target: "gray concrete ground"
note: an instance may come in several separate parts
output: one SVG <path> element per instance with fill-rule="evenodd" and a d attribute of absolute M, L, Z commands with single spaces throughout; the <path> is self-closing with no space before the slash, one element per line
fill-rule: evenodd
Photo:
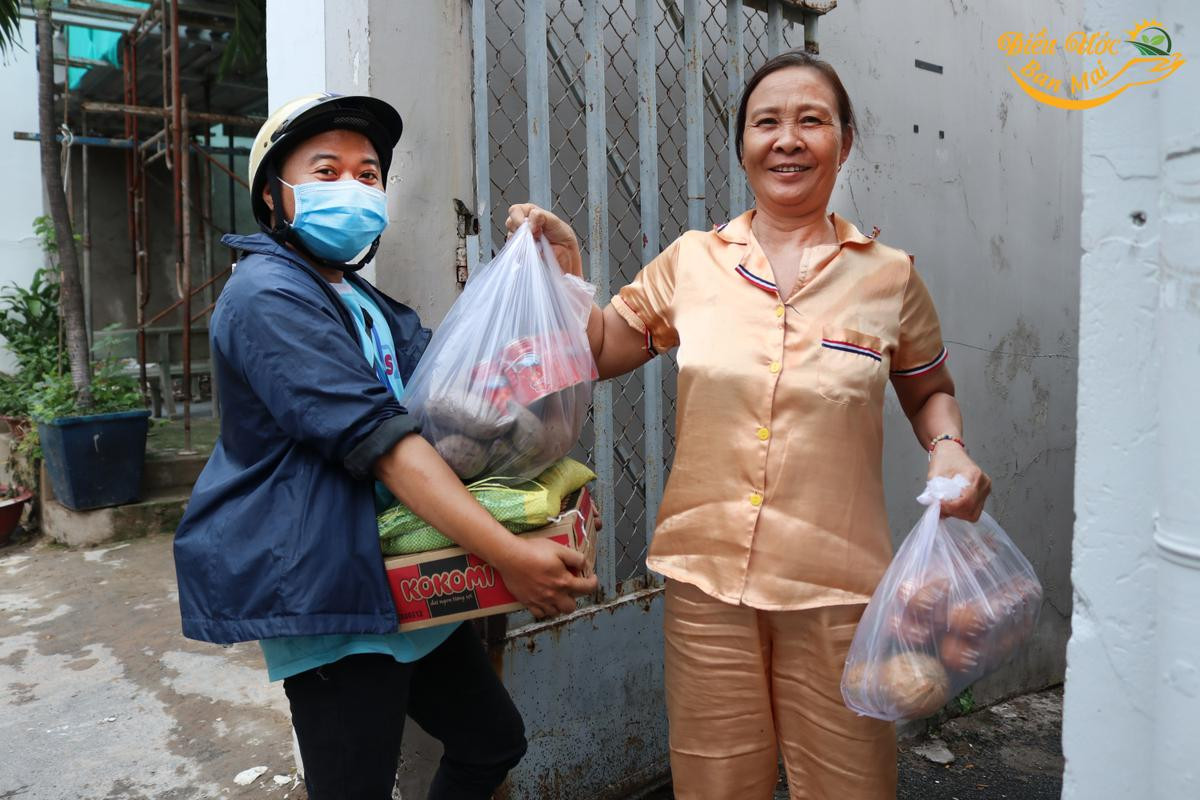
<path fill-rule="evenodd" d="M 0 800 L 157 800 L 161 798 L 307 798 L 302 784 L 296 782 L 286 702 L 280 684 L 268 684 L 257 644 L 218 647 L 190 641 L 180 635 L 170 536 L 158 536 L 95 549 L 69 550 L 37 540 L 0 549 Z M 901 742 L 899 800 L 1057 800 L 1061 790 L 1061 690 L 1048 690 L 944 723 L 924 736 Z M 955 757 L 951 764 L 937 764 L 923 754 L 935 738 Z M 668 786 L 648 796 L 660 800 L 672 797 Z M 265 768 L 247 784 L 245 770 Z M 781 782 L 776 798 L 787 798 L 786 786 Z"/>
<path fill-rule="evenodd" d="M 281 686 L 268 684 L 257 644 L 221 647 L 188 641 L 181 636 L 170 537 L 159 536 L 91 550 L 67 550 L 39 541 L 0 548 L 0 765 L 0 798 L 21 800 L 282 797 L 304 798 L 303 786 L 296 787 L 286 701 Z M 265 772 L 245 787 L 234 780 L 246 769 L 263 766 Z"/>
<path fill-rule="evenodd" d="M 1058 687 L 1022 696 L 946 722 L 923 736 L 901 742 L 899 800 L 1060 800 L 1062 789 L 1063 761 L 1061 741 L 1062 713 L 1062 687 Z M 937 757 L 939 749 L 943 760 L 947 750 L 955 759 L 949 764 L 935 763 L 929 756 Z"/>

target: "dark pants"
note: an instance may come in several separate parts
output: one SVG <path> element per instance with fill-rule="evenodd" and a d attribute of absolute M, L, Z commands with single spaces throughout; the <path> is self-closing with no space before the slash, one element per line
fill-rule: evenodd
<path fill-rule="evenodd" d="M 351 655 L 337 662 L 287 678 L 283 685 L 289 701 L 311 800 L 389 800 L 393 788 L 406 714 L 444 745 L 444 753 L 428 796 L 430 800 L 488 798 L 527 751 L 522 719 L 498 678 L 472 625 L 464 624 L 435 650 L 415 663 L 400 663 L 383 654 Z"/>

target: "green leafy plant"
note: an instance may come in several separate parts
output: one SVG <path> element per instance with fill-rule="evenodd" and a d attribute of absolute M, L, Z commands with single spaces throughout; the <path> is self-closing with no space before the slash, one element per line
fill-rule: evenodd
<path fill-rule="evenodd" d="M 0 415 L 12 418 L 29 417 L 29 400 L 36 386 L 48 376 L 62 372 L 67 364 L 61 344 L 61 319 L 59 315 L 60 288 L 55 269 L 39 268 L 26 288 L 12 282 L 0 289 L 0 337 L 4 338 L 6 347 L 17 363 L 13 374 L 0 374 Z M 53 225 L 47 216 L 34 219 L 33 227 L 41 246 L 54 263 L 58 250 Z"/>
<path fill-rule="evenodd" d="M 30 401 L 30 415 L 35 421 L 44 422 L 61 417 L 85 414 L 102 414 L 144 408 L 144 399 L 137 378 L 122 360 L 114 356 L 117 343 L 114 325 L 100 332 L 93 348 L 94 370 L 92 381 L 92 395 L 90 404 L 82 404 L 70 375 L 60 371 L 44 378 L 35 388 Z"/>
<path fill-rule="evenodd" d="M 266 0 L 234 0 L 234 26 L 219 63 L 218 80 L 226 80 L 232 73 L 251 74 L 260 70 L 266 65 Z"/>
<path fill-rule="evenodd" d="M 970 714 L 975 708 L 975 701 L 973 695 L 972 687 L 968 686 L 957 696 L 953 702 L 955 708 L 962 714 Z"/>
<path fill-rule="evenodd" d="M 136 377 L 129 374 L 119 362 L 106 361 L 98 363 L 93 376 L 92 403 L 86 406 L 79 403 L 77 393 L 69 374 L 52 375 L 36 387 L 31 402 L 31 417 L 38 422 L 47 422 L 57 418 L 89 414 L 99 414 L 144 408 L 143 401 Z"/>
<path fill-rule="evenodd" d="M 6 58 L 14 49 L 24 49 L 20 43 L 20 0 L 0 0 L 0 54 Z"/>
<path fill-rule="evenodd" d="M 38 269 L 27 288 L 11 283 L 0 290 L 0 334 L 6 341 L 6 347 L 15 359 L 17 368 L 14 374 L 0 376 L 0 414 L 15 417 L 28 417 L 27 400 L 34 387 L 49 375 L 62 372 L 65 368 L 65 357 L 59 345 L 58 284 L 53 278 L 53 274 L 45 269 Z"/>

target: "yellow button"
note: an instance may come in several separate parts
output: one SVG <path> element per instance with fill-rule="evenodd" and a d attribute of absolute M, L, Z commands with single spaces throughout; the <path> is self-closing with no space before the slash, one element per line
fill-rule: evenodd
<path fill-rule="evenodd" d="M 782 317 L 785 312 L 784 306 L 780 305 L 775 308 L 775 315 L 778 317 Z"/>
<path fill-rule="evenodd" d="M 762 495 L 758 493 L 752 493 L 749 498 L 749 501 L 752 506 L 757 507 L 761 506 L 763 499 Z"/>
<path fill-rule="evenodd" d="M 760 427 L 757 431 L 757 436 L 760 440 L 765 441 L 768 439 L 770 434 L 768 429 L 764 427 Z"/>
<path fill-rule="evenodd" d="M 776 374 L 780 372 L 782 367 L 781 363 L 777 361 L 772 361 L 769 368 L 772 374 Z"/>

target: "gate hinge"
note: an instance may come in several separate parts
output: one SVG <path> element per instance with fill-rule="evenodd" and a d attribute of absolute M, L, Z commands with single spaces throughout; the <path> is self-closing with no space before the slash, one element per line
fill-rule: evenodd
<path fill-rule="evenodd" d="M 473 245 L 474 249 L 478 250 L 479 219 L 466 204 L 456 198 L 454 202 L 456 217 L 456 232 L 457 236 L 455 254 L 456 279 L 460 289 L 464 286 L 468 279 L 471 260 L 469 256 L 469 248 Z"/>

